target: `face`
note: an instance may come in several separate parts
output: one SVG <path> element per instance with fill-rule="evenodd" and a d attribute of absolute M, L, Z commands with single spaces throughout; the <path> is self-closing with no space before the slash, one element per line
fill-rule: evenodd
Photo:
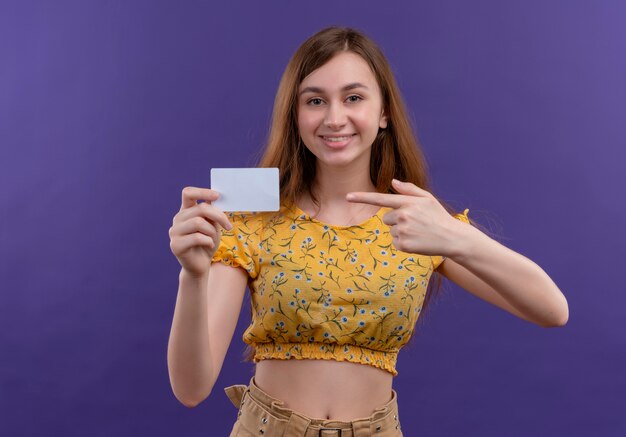
<path fill-rule="evenodd" d="M 368 170 L 372 143 L 376 138 L 379 128 L 387 127 L 387 118 L 383 111 L 382 95 L 374 74 L 365 60 L 353 52 L 340 52 L 324 65 L 315 70 L 304 79 L 298 88 L 298 125 L 300 135 L 305 145 L 316 157 L 319 165 L 338 167 L 345 167 L 351 165 L 361 165 Z"/>

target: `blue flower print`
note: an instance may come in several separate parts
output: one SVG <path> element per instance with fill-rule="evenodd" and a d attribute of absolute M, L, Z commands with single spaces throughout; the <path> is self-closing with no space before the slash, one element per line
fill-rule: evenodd
<path fill-rule="evenodd" d="M 343 323 L 347 323 L 348 322 L 348 318 L 345 316 L 344 315 L 341 319 Z"/>
<path fill-rule="evenodd" d="M 364 325 L 365 327 L 365 322 L 364 321 L 360 321 L 359 324 L 359 326 L 363 327 Z"/>

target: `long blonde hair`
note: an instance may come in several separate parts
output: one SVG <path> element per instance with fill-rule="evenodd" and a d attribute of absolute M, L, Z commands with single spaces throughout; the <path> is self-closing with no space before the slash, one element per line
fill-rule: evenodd
<path fill-rule="evenodd" d="M 318 201 L 311 190 L 316 172 L 315 157 L 302 142 L 297 125 L 297 94 L 300 83 L 312 72 L 326 63 L 340 51 L 350 51 L 362 57 L 369 65 L 380 87 L 383 103 L 383 109 L 389 120 L 387 128 L 380 129 L 372 145 L 370 165 L 370 177 L 377 190 L 383 193 L 393 193 L 391 182 L 392 178 L 411 182 L 429 191 L 429 184 L 425 161 L 409 120 L 396 82 L 388 62 L 382 52 L 374 42 L 358 31 L 348 28 L 330 27 L 320 31 L 305 41 L 297 50 L 289 62 L 281 79 L 275 99 L 270 132 L 265 152 L 259 163 L 259 167 L 279 167 L 281 201 L 293 204 L 306 189 L 313 200 Z"/>

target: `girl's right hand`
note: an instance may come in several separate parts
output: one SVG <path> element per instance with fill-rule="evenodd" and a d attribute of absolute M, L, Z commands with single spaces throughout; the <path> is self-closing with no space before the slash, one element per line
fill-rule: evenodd
<path fill-rule="evenodd" d="M 169 230 L 170 242 L 170 247 L 173 253 L 177 258 L 183 269 L 193 276 L 203 276 L 208 273 L 212 258 L 219 245 L 222 227 L 228 230 L 232 230 L 232 225 L 223 211 L 215 207 L 210 203 L 219 197 L 219 193 L 210 189 L 191 187 L 185 187 L 182 191 L 182 202 L 180 211 L 175 215 L 172 226 Z M 198 200 L 206 201 L 198 204 Z"/>

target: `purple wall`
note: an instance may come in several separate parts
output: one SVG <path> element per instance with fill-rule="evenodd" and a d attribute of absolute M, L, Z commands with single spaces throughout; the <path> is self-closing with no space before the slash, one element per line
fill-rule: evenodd
<path fill-rule="evenodd" d="M 501 235 L 501 242 L 539 263 L 569 298 L 570 321 L 564 329 L 543 329 L 516 318 L 451 285 L 422 323 L 420 336 L 401 352 L 395 386 L 398 393 L 405 436 L 481 436 L 626 435 L 626 338 L 624 328 L 626 246 L 623 166 L 626 162 L 626 4 L 621 1 L 547 1 L 503 2 L 497 0 L 388 3 L 352 1 L 336 2 L 258 2 L 76 1 L 38 2 L 14 0 L 0 2 L 0 436 L 226 436 L 237 415 L 221 388 L 250 380 L 252 366 L 239 362 L 243 346 L 241 335 L 249 317 L 246 306 L 212 397 L 193 410 L 175 400 L 167 380 L 166 351 L 180 268 L 169 248 L 168 230 L 185 185 L 208 186 L 210 167 L 252 166 L 265 137 L 277 82 L 292 52 L 307 36 L 330 24 L 350 25 L 365 31 L 383 47 L 397 75 L 431 166 L 435 192 L 458 208 L 470 207 L 470 216 Z"/>

